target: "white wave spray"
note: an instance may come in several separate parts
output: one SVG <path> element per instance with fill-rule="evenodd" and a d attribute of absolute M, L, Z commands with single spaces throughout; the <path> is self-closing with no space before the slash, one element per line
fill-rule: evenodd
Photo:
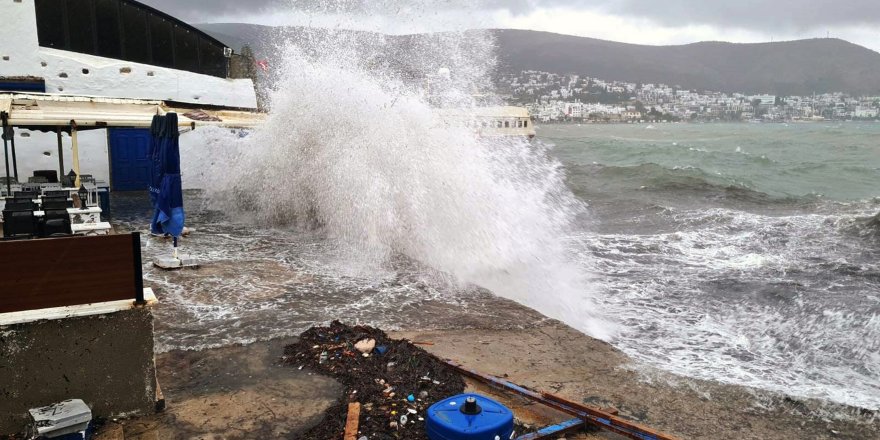
<path fill-rule="evenodd" d="M 614 326 L 598 317 L 587 275 L 572 262 L 564 244 L 576 218 L 586 209 L 567 189 L 560 163 L 548 157 L 543 147 L 520 140 L 493 141 L 478 138 L 467 127 L 446 123 L 427 101 L 450 103 L 465 112 L 474 105 L 471 95 L 487 92 L 493 61 L 493 41 L 488 33 L 470 31 L 422 37 L 386 37 L 376 34 L 321 31 L 299 32 L 275 61 L 276 85 L 271 94 L 271 110 L 267 123 L 243 140 L 214 142 L 211 161 L 198 161 L 209 180 L 205 185 L 211 201 L 251 216 L 255 220 L 271 226 L 314 227 L 351 249 L 362 269 L 379 271 L 400 254 L 447 276 L 446 282 L 476 284 L 567 323 L 591 335 L 607 339 L 613 336 Z M 421 78 L 444 67 L 450 76 L 428 86 Z"/>

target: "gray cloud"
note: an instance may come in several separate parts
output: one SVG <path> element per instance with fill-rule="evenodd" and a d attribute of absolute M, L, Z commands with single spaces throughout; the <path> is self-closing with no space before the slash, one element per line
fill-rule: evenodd
<path fill-rule="evenodd" d="M 393 15 L 402 7 L 408 6 L 416 9 L 473 12 L 477 10 L 506 10 L 515 15 L 527 14 L 543 8 L 559 7 L 600 11 L 622 16 L 645 18 L 666 26 L 703 25 L 754 30 L 771 33 L 777 30 L 803 30 L 842 26 L 880 24 L 880 0 L 608 0 L 413 0 L 209 0 L 141 0 L 147 4 L 191 22 L 211 22 L 217 17 L 228 17 L 236 14 L 268 12 L 281 9 L 301 9 L 319 12 L 346 12 Z"/>
<path fill-rule="evenodd" d="M 285 6 L 288 2 L 284 0 L 188 0 L 184 1 L 178 0 L 138 0 L 141 2 L 178 18 L 195 23 L 211 22 L 216 17 L 241 13 L 250 13 L 264 11 L 268 11 Z"/>
<path fill-rule="evenodd" d="M 789 30 L 807 30 L 825 27 L 880 24 L 880 1 L 876 0 L 738 0 L 732 1 L 680 0 L 647 1 L 639 0 L 620 0 L 607 3 L 604 9 L 620 15 L 645 17 L 666 25 L 675 26 L 701 24 L 728 27 L 735 27 L 772 33 L 774 29 Z M 584 4 L 596 4 L 584 0 Z"/>

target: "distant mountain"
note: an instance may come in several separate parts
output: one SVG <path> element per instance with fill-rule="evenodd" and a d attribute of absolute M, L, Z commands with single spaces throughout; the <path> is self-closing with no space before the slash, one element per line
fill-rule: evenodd
<path fill-rule="evenodd" d="M 706 42 L 675 46 L 653 46 L 629 44 L 542 32 L 514 30 L 497 30 L 496 35 L 503 68 L 514 71 L 527 70 L 542 70 L 555 73 L 579 73 L 607 80 L 678 85 L 689 89 L 785 95 L 799 95 L 837 91 L 858 94 L 880 94 L 880 53 L 839 39 L 815 39 L 784 42 L 749 44 Z"/>
<path fill-rule="evenodd" d="M 642 83 L 663 83 L 688 89 L 784 95 L 805 95 L 814 93 L 841 92 L 863 95 L 880 95 L 880 53 L 839 39 L 814 39 L 785 42 L 746 44 L 706 42 L 674 46 L 654 46 L 630 44 L 543 32 L 522 30 L 492 30 L 497 40 L 501 72 L 538 70 L 561 74 L 574 73 L 603 79 Z M 235 49 L 249 43 L 259 56 L 269 56 L 271 44 L 277 28 L 245 24 L 205 24 L 197 26 Z M 408 37 L 396 37 L 404 41 Z"/>

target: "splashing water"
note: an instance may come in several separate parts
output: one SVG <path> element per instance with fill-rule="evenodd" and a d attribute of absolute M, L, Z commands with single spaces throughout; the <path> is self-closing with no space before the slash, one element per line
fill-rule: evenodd
<path fill-rule="evenodd" d="M 251 135 L 239 140 L 216 139 L 210 155 L 214 163 L 197 160 L 210 201 L 265 225 L 318 229 L 330 239 L 346 244 L 351 256 L 340 263 L 340 270 L 352 270 L 362 275 L 383 274 L 393 259 L 402 255 L 426 267 L 424 278 L 436 283 L 475 284 L 563 321 L 591 335 L 608 340 L 615 332 L 614 326 L 597 316 L 587 275 L 573 263 L 566 249 L 565 238 L 585 208 L 567 189 L 560 163 L 549 158 L 541 145 L 531 145 L 524 140 L 493 140 L 476 138 L 466 127 L 447 124 L 427 102 L 438 95 L 465 112 L 474 105 L 469 96 L 485 90 L 493 63 L 491 37 L 481 32 L 452 33 L 429 37 L 409 37 L 404 47 L 375 34 L 335 34 L 324 30 L 319 38 L 313 33 L 301 34 L 284 49 L 284 62 L 278 67 L 268 123 Z M 450 72 L 448 80 L 431 84 L 429 97 L 424 82 L 402 80 L 443 67 Z"/>

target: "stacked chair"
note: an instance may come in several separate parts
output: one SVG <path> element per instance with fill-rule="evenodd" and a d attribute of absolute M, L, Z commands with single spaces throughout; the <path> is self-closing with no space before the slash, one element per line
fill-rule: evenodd
<path fill-rule="evenodd" d="M 39 225 L 34 214 L 36 207 L 31 198 L 7 198 L 3 213 L 3 219 L 4 239 L 9 240 L 31 238 L 39 234 Z"/>
<path fill-rule="evenodd" d="M 8 240 L 23 239 L 38 237 L 49 237 L 68 236 L 72 235 L 70 216 L 67 209 L 72 207 L 72 201 L 68 200 L 68 195 L 65 191 L 63 194 L 42 197 L 39 210 L 43 212 L 43 217 L 36 217 L 35 212 L 39 207 L 34 203 L 35 193 L 19 192 L 15 197 L 7 198 L 3 213 L 3 225 L 4 239 Z"/>
<path fill-rule="evenodd" d="M 68 236 L 72 235 L 71 222 L 70 217 L 66 209 L 50 209 L 44 208 L 44 215 L 42 220 L 40 223 L 40 237 L 49 237 Z"/>

